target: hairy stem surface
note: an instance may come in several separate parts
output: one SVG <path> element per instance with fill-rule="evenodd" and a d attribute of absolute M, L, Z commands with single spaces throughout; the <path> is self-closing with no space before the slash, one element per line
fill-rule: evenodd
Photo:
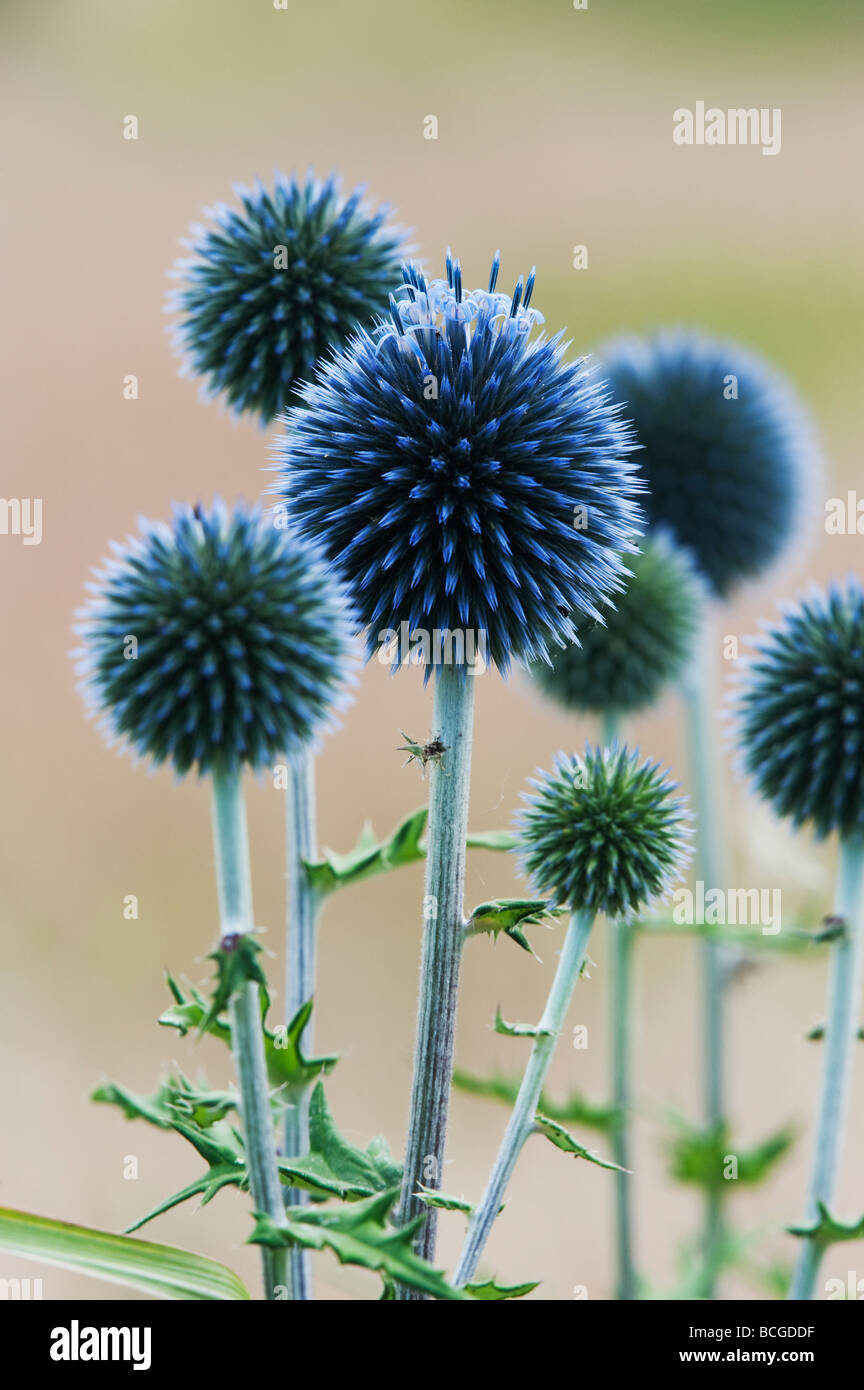
<path fill-rule="evenodd" d="M 284 1219 L 284 1206 L 278 1170 L 263 1039 L 260 990 L 254 981 L 244 982 L 230 998 L 232 1046 L 238 1080 L 247 1165 L 254 1210 L 265 1213 L 280 1224 Z M 252 931 L 254 925 L 245 805 L 241 772 L 213 771 L 212 782 L 212 812 L 222 943 Z M 260 1249 L 266 1299 L 284 1298 L 289 1286 L 287 1251 Z"/>
<path fill-rule="evenodd" d="M 819 1221 L 819 1203 L 829 1207 L 835 1191 L 847 1114 L 854 1053 L 857 1039 L 864 970 L 864 838 L 841 842 L 841 856 L 835 912 L 846 923 L 844 937 L 832 945 L 828 1014 L 825 1034 L 822 1088 L 807 1200 L 806 1224 Z M 802 1238 L 788 1297 L 793 1300 L 812 1300 L 824 1247 L 813 1238 Z"/>
<path fill-rule="evenodd" d="M 706 895 L 714 888 L 723 888 L 721 815 L 718 800 L 719 775 L 717 754 L 720 732 L 710 704 L 713 664 L 710 659 L 712 631 L 705 627 L 700 658 L 683 687 L 689 751 L 689 766 L 693 806 L 697 822 L 695 865 L 696 876 L 704 882 Z M 728 950 L 721 941 L 706 940 L 701 944 L 703 979 L 703 1033 L 704 1111 L 707 1130 L 719 1136 L 726 1124 L 726 1088 L 724 1068 L 726 990 L 728 979 Z M 715 1184 L 705 1194 L 702 1298 L 711 1299 L 715 1296 L 716 1279 L 725 1239 L 722 1189 Z"/>
<path fill-rule="evenodd" d="M 532 1048 L 531 1054 L 508 1125 L 481 1201 L 471 1221 L 454 1279 L 456 1286 L 467 1284 L 474 1275 L 523 1145 L 532 1132 L 540 1098 L 559 1035 L 562 1031 L 575 986 L 581 971 L 594 918 L 592 914 L 584 910 L 574 914 L 570 922 L 554 979 Z"/>
<path fill-rule="evenodd" d="M 302 1006 L 315 995 L 317 961 L 317 928 L 320 900 L 309 881 L 304 862 L 314 860 L 316 853 L 315 766 L 313 753 L 308 749 L 288 761 L 288 783 L 286 793 L 286 877 L 287 881 L 286 998 L 286 1022 L 290 1022 Z M 284 1152 L 287 1157 L 302 1157 L 309 1147 L 308 1107 L 309 1095 L 308 1088 L 294 1098 L 285 1113 Z M 290 1253 L 292 1296 L 293 1300 L 309 1300 L 312 1296 L 310 1251 L 294 1247 Z M 288 1206 L 305 1205 L 309 1195 L 296 1186 L 287 1190 Z M 310 1018 L 303 1035 L 307 1054 L 311 1051 L 314 1018 Z"/>
<path fill-rule="evenodd" d="M 459 665 L 443 665 L 435 680 L 432 736 L 445 745 L 443 755 L 429 762 L 429 812 L 420 985 L 410 1116 L 398 1220 L 402 1225 L 426 1209 L 417 1194 L 421 1185 L 439 1188 L 442 1176 L 452 1067 L 464 916 L 463 904 L 475 679 Z M 417 1253 L 431 1261 L 434 1257 L 437 1231 L 436 1212 L 431 1208 L 417 1239 Z M 410 1301 L 424 1296 L 400 1286 L 398 1297 Z"/>

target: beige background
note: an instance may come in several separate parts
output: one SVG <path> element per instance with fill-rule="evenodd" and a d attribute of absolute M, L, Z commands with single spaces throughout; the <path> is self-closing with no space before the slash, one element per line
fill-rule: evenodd
<path fill-rule="evenodd" d="M 171 499 L 259 494 L 268 436 L 197 400 L 194 384 L 178 379 L 163 325 L 164 275 L 201 206 L 271 168 L 337 170 L 393 203 L 433 268 L 451 243 L 477 284 L 500 245 L 505 282 L 538 263 L 537 306 L 584 351 L 615 330 L 686 321 L 738 337 L 784 367 L 812 406 L 823 439 L 827 471 L 787 565 L 722 612 L 720 631 L 742 636 L 808 579 L 860 568 L 861 538 L 824 535 L 823 499 L 860 484 L 861 236 L 859 17 L 845 4 L 703 4 L 501 3 L 291 3 L 284 13 L 267 3 L 6 3 L 3 8 L 4 219 L 2 372 L 3 495 L 44 498 L 42 546 L 0 537 L 2 792 L 0 796 L 0 1098 L 0 1203 L 117 1230 L 198 1172 L 198 1158 L 180 1143 L 87 1102 L 89 1088 L 105 1075 L 147 1091 L 168 1064 L 227 1083 L 229 1061 L 212 1042 L 195 1048 L 154 1026 L 164 1002 L 163 966 L 203 981 L 216 924 L 206 788 L 137 769 L 104 748 L 73 690 L 70 625 L 90 566 L 143 515 L 166 515 Z M 323 924 L 318 1040 L 344 1056 L 329 1089 L 339 1125 L 359 1143 L 381 1130 L 399 1151 L 405 1125 L 414 1021 L 421 873 L 412 869 L 334 900 Z M 759 1232 L 758 1262 L 791 1257 L 782 1224 L 798 1215 L 820 1054 L 803 1032 L 823 1015 L 824 957 L 760 967 L 736 987 L 730 1029 L 733 1120 L 742 1145 L 793 1118 L 802 1132 L 793 1157 L 764 1188 L 734 1197 L 735 1221 Z M 636 1193 L 640 1263 L 663 1288 L 673 1282 L 678 1246 L 693 1232 L 699 1201 L 665 1177 L 662 1142 L 669 1108 L 692 1112 L 698 1101 L 698 979 L 694 946 L 662 938 L 640 947 Z M 567 1299 L 577 1283 L 606 1298 L 611 1285 L 610 1176 L 534 1141 L 525 1152 L 487 1258 L 502 1280 L 544 1279 L 538 1298 Z M 382 833 L 424 799 L 424 784 L 395 750 L 400 727 L 421 735 L 429 725 L 429 696 L 413 673 L 392 680 L 375 665 L 320 762 L 321 838 L 346 849 L 367 815 Z M 480 679 L 471 823 L 478 830 L 505 825 L 531 770 L 595 732 L 540 705 L 520 680 Z M 532 1019 L 540 1008 L 555 960 L 556 936 L 539 934 L 540 967 L 507 943 L 467 951 L 457 1053 L 463 1068 L 518 1071 L 524 1046 L 490 1031 L 497 1002 L 509 1018 Z M 783 886 L 786 914 L 806 901 L 814 918 L 830 906 L 832 850 L 787 837 L 745 794 L 728 771 L 734 884 Z M 696 102 L 782 107 L 783 152 L 773 159 L 752 148 L 678 149 L 671 141 L 671 111 Z M 153 1224 L 150 1236 L 213 1254 L 256 1281 L 244 1200 L 226 1193 L 200 1214 L 184 1207 Z M 258 916 L 279 982 L 283 906 L 280 799 L 265 781 L 249 788 Z M 602 1098 L 606 1084 L 605 942 L 597 935 L 591 981 L 580 988 L 571 1021 L 589 1025 L 588 1052 L 560 1047 L 552 1085 Z M 507 1118 L 496 1104 L 455 1096 L 445 1187 L 476 1198 Z M 864 1195 L 857 1155 L 864 1140 L 864 1058 L 860 1058 L 838 1211 L 860 1215 Z M 680 712 L 672 699 L 632 731 L 645 750 L 681 769 Z M 110 1286 L 2 1259 L 0 1275 L 42 1273 L 46 1298 L 116 1296 Z M 472 855 L 468 902 L 511 891 L 517 883 L 505 858 Z M 375 1297 L 375 1281 L 323 1257 L 316 1270 L 322 1297 Z M 441 1259 L 452 1263 L 462 1235 L 461 1217 L 442 1217 Z M 862 1249 L 838 1246 L 824 1272 L 844 1277 Z M 589 270 L 570 268 L 575 243 L 589 246 Z M 123 920 L 122 898 L 139 895 L 139 922 Z M 140 400 L 123 401 L 122 378 L 139 376 Z M 122 140 L 124 115 L 138 115 L 140 140 Z M 438 115 L 438 142 L 421 138 L 425 115 Z M 757 1287 L 733 1276 L 726 1290 L 759 1297 Z M 123 1180 L 124 1156 L 138 1156 L 139 1180 Z"/>

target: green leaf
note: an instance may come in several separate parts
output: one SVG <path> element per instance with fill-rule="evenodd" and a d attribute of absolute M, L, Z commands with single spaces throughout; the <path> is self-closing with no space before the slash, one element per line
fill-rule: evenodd
<path fill-rule="evenodd" d="M 302 1036 L 311 1016 L 314 1001 L 310 999 L 298 1011 L 288 1025 L 272 1029 L 262 1022 L 269 1085 L 281 1089 L 282 1102 L 292 1101 L 316 1079 L 330 1072 L 339 1058 L 336 1054 L 307 1058 L 302 1049 Z M 192 987 L 187 998 L 169 975 L 169 983 L 175 1002 L 158 1020 L 161 1025 L 176 1028 L 183 1035 L 192 1030 L 205 1031 L 204 1020 L 208 1013 L 207 1002 L 199 992 Z M 231 1046 L 230 1022 L 225 1018 L 216 1017 L 205 1027 L 207 1031 Z M 266 1015 L 267 1003 L 265 995 L 263 1002 Z"/>
<path fill-rule="evenodd" d="M 118 1084 L 107 1082 L 94 1089 L 90 1097 L 94 1102 L 112 1104 L 121 1109 L 128 1120 L 140 1118 L 157 1127 L 165 1129 L 171 1129 L 174 1116 L 168 1103 L 169 1088 L 166 1082 L 153 1097 L 141 1096 L 125 1089 Z"/>
<path fill-rule="evenodd" d="M 152 1097 L 141 1096 L 129 1091 L 115 1083 L 106 1083 L 96 1088 L 90 1095 L 94 1102 L 112 1104 L 120 1108 L 128 1119 L 143 1119 L 157 1127 L 165 1129 L 173 1128 L 175 1118 L 186 1118 L 203 1128 L 209 1127 L 237 1108 L 236 1095 L 231 1092 L 215 1091 L 194 1086 L 186 1077 L 181 1074 L 176 1078 L 170 1077 L 160 1085 L 158 1092 Z"/>
<path fill-rule="evenodd" d="M 809 1224 L 797 1227 L 787 1227 L 789 1233 L 797 1237 L 809 1239 L 823 1247 L 842 1242 L 864 1239 L 864 1216 L 856 1222 L 845 1224 L 834 1219 L 823 1202 L 817 1203 L 819 1219 Z"/>
<path fill-rule="evenodd" d="M 185 1201 L 197 1196 L 201 1197 L 200 1206 L 205 1206 L 222 1188 L 229 1186 L 246 1187 L 247 1181 L 245 1170 L 232 1165 L 214 1165 L 204 1174 L 182 1189 L 165 1199 L 143 1216 L 126 1227 L 127 1234 L 138 1230 L 155 1218 L 163 1214 Z"/>
<path fill-rule="evenodd" d="M 462 1198 L 457 1197 L 420 1185 L 417 1194 L 426 1206 L 442 1210 L 458 1212 L 470 1217 L 476 1209 L 475 1205 Z"/>
<path fill-rule="evenodd" d="M 670 1146 L 672 1176 L 678 1181 L 699 1186 L 706 1190 L 722 1191 L 733 1182 L 754 1185 L 764 1180 L 779 1160 L 786 1154 L 794 1140 L 794 1131 L 788 1127 L 783 1128 L 748 1150 L 737 1149 L 725 1127 L 705 1129 L 678 1119 L 676 1123 L 680 1133 Z M 732 1158 L 737 1162 L 737 1178 L 725 1177 Z"/>
<path fill-rule="evenodd" d="M 606 1169 L 617 1171 L 628 1171 L 615 1163 L 602 1159 L 583 1146 L 577 1143 L 565 1128 L 539 1112 L 534 1117 L 535 1129 L 562 1151 Z"/>
<path fill-rule="evenodd" d="M 545 919 L 559 914 L 559 909 L 553 907 L 545 900 L 504 898 L 481 903 L 472 911 L 465 928 L 466 936 L 489 934 L 495 939 L 503 933 L 525 950 L 534 955 L 533 949 L 523 931 L 523 927 L 540 923 Z"/>
<path fill-rule="evenodd" d="M 365 1150 L 356 1149 L 338 1132 L 325 1098 L 323 1085 L 319 1082 L 311 1096 L 309 1114 L 310 1153 L 300 1158 L 279 1160 L 280 1174 L 292 1184 L 321 1197 L 335 1196 L 347 1201 L 355 1201 L 393 1188 L 401 1181 L 401 1167 L 393 1161 L 385 1141 L 380 1138 L 374 1139 Z"/>
<path fill-rule="evenodd" d="M 414 1253 L 413 1242 L 419 1227 L 426 1218 L 422 1216 L 400 1228 L 391 1227 L 387 1219 L 398 1196 L 398 1187 L 365 1200 L 335 1208 L 306 1209 L 287 1208 L 284 1222 L 277 1224 L 269 1217 L 258 1212 L 252 1242 L 273 1247 L 297 1245 L 314 1250 L 330 1249 L 343 1264 L 356 1265 L 378 1273 L 387 1281 L 404 1284 L 436 1299 L 453 1301 L 466 1299 L 471 1296 L 451 1286 L 441 1273 Z"/>
<path fill-rule="evenodd" d="M 199 1026 L 199 1036 L 209 1031 L 210 1027 L 227 1008 L 231 997 L 247 982 L 257 983 L 261 988 L 266 1008 L 267 992 L 267 983 L 258 959 L 262 947 L 251 932 L 223 939 L 207 957 L 216 963 L 217 979 L 213 995 L 206 1013 Z"/>
<path fill-rule="evenodd" d="M 208 1258 L 174 1247 L 155 1244 L 8 1209 L 0 1209 L 0 1248 L 18 1256 L 33 1259 L 139 1290 L 158 1297 L 185 1300 L 249 1300 L 249 1294 L 241 1281 L 230 1269 Z"/>
<path fill-rule="evenodd" d="M 610 1132 L 617 1121 L 618 1113 L 614 1106 L 593 1103 L 576 1092 L 571 1092 L 564 1102 L 556 1102 L 544 1092 L 540 1102 L 544 1114 L 563 1124 L 571 1123 L 582 1124 L 601 1132 Z M 456 1068 L 453 1074 L 453 1087 L 467 1093 L 499 1101 L 511 1106 L 515 1103 L 522 1079 L 499 1075 L 483 1078 Z"/>
<path fill-rule="evenodd" d="M 510 1286 L 499 1285 L 494 1278 L 482 1283 L 473 1283 L 466 1285 L 466 1291 L 475 1299 L 483 1301 L 498 1301 L 523 1297 L 530 1293 L 539 1286 L 539 1281 Z"/>
<path fill-rule="evenodd" d="M 519 1023 L 511 1024 L 504 1020 L 501 1014 L 499 1005 L 496 1009 L 494 1029 L 500 1035 L 512 1037 L 526 1037 L 551 1036 L 549 1030 L 542 1030 L 539 1026 Z"/>
<path fill-rule="evenodd" d="M 346 854 L 324 849 L 321 860 L 305 861 L 307 878 L 314 890 L 322 897 L 332 892 L 397 868 L 422 861 L 427 853 L 424 838 L 428 817 L 428 808 L 424 807 L 404 818 L 386 839 L 379 843 L 370 824 L 365 825 L 353 849 Z M 515 837 L 504 831 L 469 833 L 466 840 L 467 847 L 508 852 L 516 846 Z"/>

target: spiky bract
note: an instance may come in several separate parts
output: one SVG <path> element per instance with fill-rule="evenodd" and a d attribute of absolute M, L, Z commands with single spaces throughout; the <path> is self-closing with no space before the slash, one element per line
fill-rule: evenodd
<path fill-rule="evenodd" d="M 631 917 L 665 894 L 679 877 L 689 858 L 690 815 L 683 800 L 674 796 L 675 786 L 657 763 L 641 761 L 638 751 L 616 743 L 605 749 L 587 747 L 584 756 L 559 754 L 551 773 L 538 773 L 517 817 L 520 854 L 537 893 L 574 912 L 585 909 L 612 917 Z"/>
<path fill-rule="evenodd" d="M 391 302 L 391 320 L 373 333 L 362 331 L 322 366 L 303 393 L 304 407 L 290 412 L 277 454 L 278 490 L 301 531 L 316 537 L 343 574 L 368 635 L 369 651 L 397 640 L 404 655 L 403 633 L 469 632 L 485 643 L 487 657 L 505 671 L 513 658 L 524 662 L 576 637 L 576 627 L 623 587 L 624 552 L 634 549 L 641 526 L 635 465 L 628 460 L 630 436 L 586 361 L 564 362 L 565 345 L 530 333 L 539 316 L 530 304 L 534 275 L 511 296 L 495 293 L 499 259 L 494 262 L 489 290 L 463 291 L 460 266 L 448 258 L 448 279 L 429 283 L 414 266 L 403 267 L 403 282 Z"/>
<path fill-rule="evenodd" d="M 294 400 L 300 380 L 309 376 L 317 358 L 349 336 L 355 326 L 386 310 L 388 296 L 400 259 L 400 232 L 384 226 L 388 210 L 366 208 L 360 188 L 344 201 L 333 176 L 322 183 L 309 176 L 302 184 L 277 173 L 272 191 L 258 181 L 251 190 L 237 188 L 241 211 L 220 204 L 210 211 L 212 226 L 194 228 L 188 245 L 193 255 L 177 263 L 174 276 L 184 283 L 169 304 L 180 315 L 174 339 L 185 362 L 185 373 L 203 377 L 210 395 L 222 393 L 235 413 L 253 412 L 266 424 Z"/>
<path fill-rule="evenodd" d="M 181 775 L 196 763 L 203 773 L 214 767 L 265 766 L 276 756 L 295 753 L 326 724 L 350 669 L 350 623 L 341 592 L 313 550 L 278 528 L 258 510 L 239 505 L 230 513 L 218 499 L 209 511 L 178 505 L 171 524 L 140 522 L 140 534 L 114 549 L 113 558 L 96 571 L 91 600 L 80 614 L 82 688 L 89 703 L 104 714 L 106 732 L 159 763 L 170 760 Z"/>
<path fill-rule="evenodd" d="M 794 533 L 814 455 L 811 426 L 788 383 L 756 355 L 738 346 L 684 330 L 663 332 L 648 340 L 624 339 L 609 344 L 598 352 L 615 398 L 632 421 L 641 449 L 636 456 L 649 490 L 644 504 L 650 523 L 665 524 L 694 555 L 716 594 L 723 597 L 742 580 L 759 575 L 776 560 Z"/>
<path fill-rule="evenodd" d="M 744 764 L 759 794 L 769 801 L 777 815 L 790 818 L 796 826 L 810 822 L 821 839 L 834 831 L 847 838 L 864 834 L 864 591 L 856 578 L 813 595 L 786 609 L 782 620 L 755 643 L 756 652 L 742 681 L 738 702 L 739 737 Z"/>
<path fill-rule="evenodd" d="M 623 715 L 635 713 L 654 704 L 665 687 L 682 676 L 691 657 L 701 618 L 706 587 L 691 557 L 666 532 L 657 530 L 645 537 L 641 553 L 628 560 L 632 576 L 613 607 L 606 610 L 604 623 L 591 621 L 581 635 L 581 646 L 572 645 L 553 655 L 551 666 L 540 661 L 532 666 L 531 673 L 542 693 L 566 709 Z"/>

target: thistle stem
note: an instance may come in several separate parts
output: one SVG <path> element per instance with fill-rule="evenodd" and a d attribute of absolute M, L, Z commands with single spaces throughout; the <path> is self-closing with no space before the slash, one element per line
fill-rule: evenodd
<path fill-rule="evenodd" d="M 231 1020 L 231 1040 L 239 1086 L 247 1166 L 254 1208 L 281 1224 L 284 1219 L 284 1207 L 278 1171 L 263 1040 L 260 989 L 254 981 L 246 981 L 232 994 L 229 1005 Z M 251 932 L 254 924 L 246 817 L 241 772 L 214 769 L 212 776 L 212 815 L 222 943 Z M 266 1299 L 281 1298 L 288 1287 L 287 1250 L 260 1249 Z"/>
<path fill-rule="evenodd" d="M 290 1022 L 315 992 L 317 963 L 317 927 L 320 899 L 309 881 L 304 862 L 316 858 L 315 765 L 312 751 L 307 749 L 288 761 L 288 783 L 286 791 L 286 875 L 287 881 L 286 1022 Z M 284 1127 L 284 1152 L 287 1157 L 301 1157 L 309 1151 L 308 1107 L 310 1091 L 306 1088 L 294 1097 L 286 1109 Z M 294 1247 L 290 1252 L 292 1298 L 298 1302 L 312 1299 L 310 1251 Z M 294 1186 L 287 1190 L 286 1201 L 289 1206 L 306 1205 L 309 1194 Z M 307 1048 L 311 1048 L 313 1021 L 311 1017 L 303 1035 Z"/>
<path fill-rule="evenodd" d="M 524 1144 L 534 1129 L 535 1117 L 547 1074 L 583 964 L 594 917 L 588 910 L 580 910 L 571 917 L 555 976 L 534 1041 L 531 1054 L 508 1125 L 481 1201 L 471 1221 L 453 1282 L 458 1286 L 467 1284 L 474 1274 L 500 1207 L 503 1196 Z"/>
<path fill-rule="evenodd" d="M 428 842 L 424 905 L 424 924 L 413 1082 L 403 1181 L 397 1218 L 402 1225 L 426 1210 L 418 1193 L 420 1184 L 438 1188 L 443 1167 L 453 1054 L 464 917 L 463 904 L 475 680 L 464 668 L 453 664 L 440 667 L 435 680 L 432 738 L 440 739 L 445 751 L 430 763 Z M 418 1235 L 416 1252 L 428 1260 L 435 1258 L 436 1212 L 432 1209 Z M 423 1296 L 400 1286 L 397 1297 L 408 1302 Z"/>
<path fill-rule="evenodd" d="M 689 749 L 689 765 L 693 806 L 697 817 L 696 874 L 704 883 L 706 895 L 711 889 L 722 887 L 721 849 L 722 833 L 717 791 L 719 781 L 716 753 L 719 735 L 710 702 L 712 667 L 710 659 L 710 632 L 703 632 L 701 657 L 682 688 Z M 707 1129 L 714 1135 L 722 1135 L 726 1125 L 726 1109 L 724 1064 L 726 991 L 728 980 L 727 950 L 722 943 L 710 939 L 702 942 L 704 1109 Z M 702 1298 L 712 1299 L 715 1294 L 717 1272 L 725 1239 L 722 1188 L 712 1183 L 705 1195 Z"/>
<path fill-rule="evenodd" d="M 630 1159 L 632 959 L 635 927 L 621 920 L 610 924 L 611 954 L 613 1100 L 615 1115 L 611 1138 L 614 1162 L 623 1170 L 614 1173 L 615 1189 L 617 1273 L 617 1299 L 629 1301 L 636 1298 L 636 1279 L 633 1258 Z"/>
<path fill-rule="evenodd" d="M 836 904 L 836 913 L 845 923 L 844 936 L 833 944 L 821 1096 L 806 1209 L 806 1224 L 819 1221 L 819 1204 L 830 1206 L 835 1190 L 847 1113 L 854 1053 L 858 1031 L 864 969 L 864 838 L 842 840 Z M 824 1246 L 812 1238 L 803 1237 L 788 1296 L 790 1300 L 809 1300 L 813 1297 Z"/>

